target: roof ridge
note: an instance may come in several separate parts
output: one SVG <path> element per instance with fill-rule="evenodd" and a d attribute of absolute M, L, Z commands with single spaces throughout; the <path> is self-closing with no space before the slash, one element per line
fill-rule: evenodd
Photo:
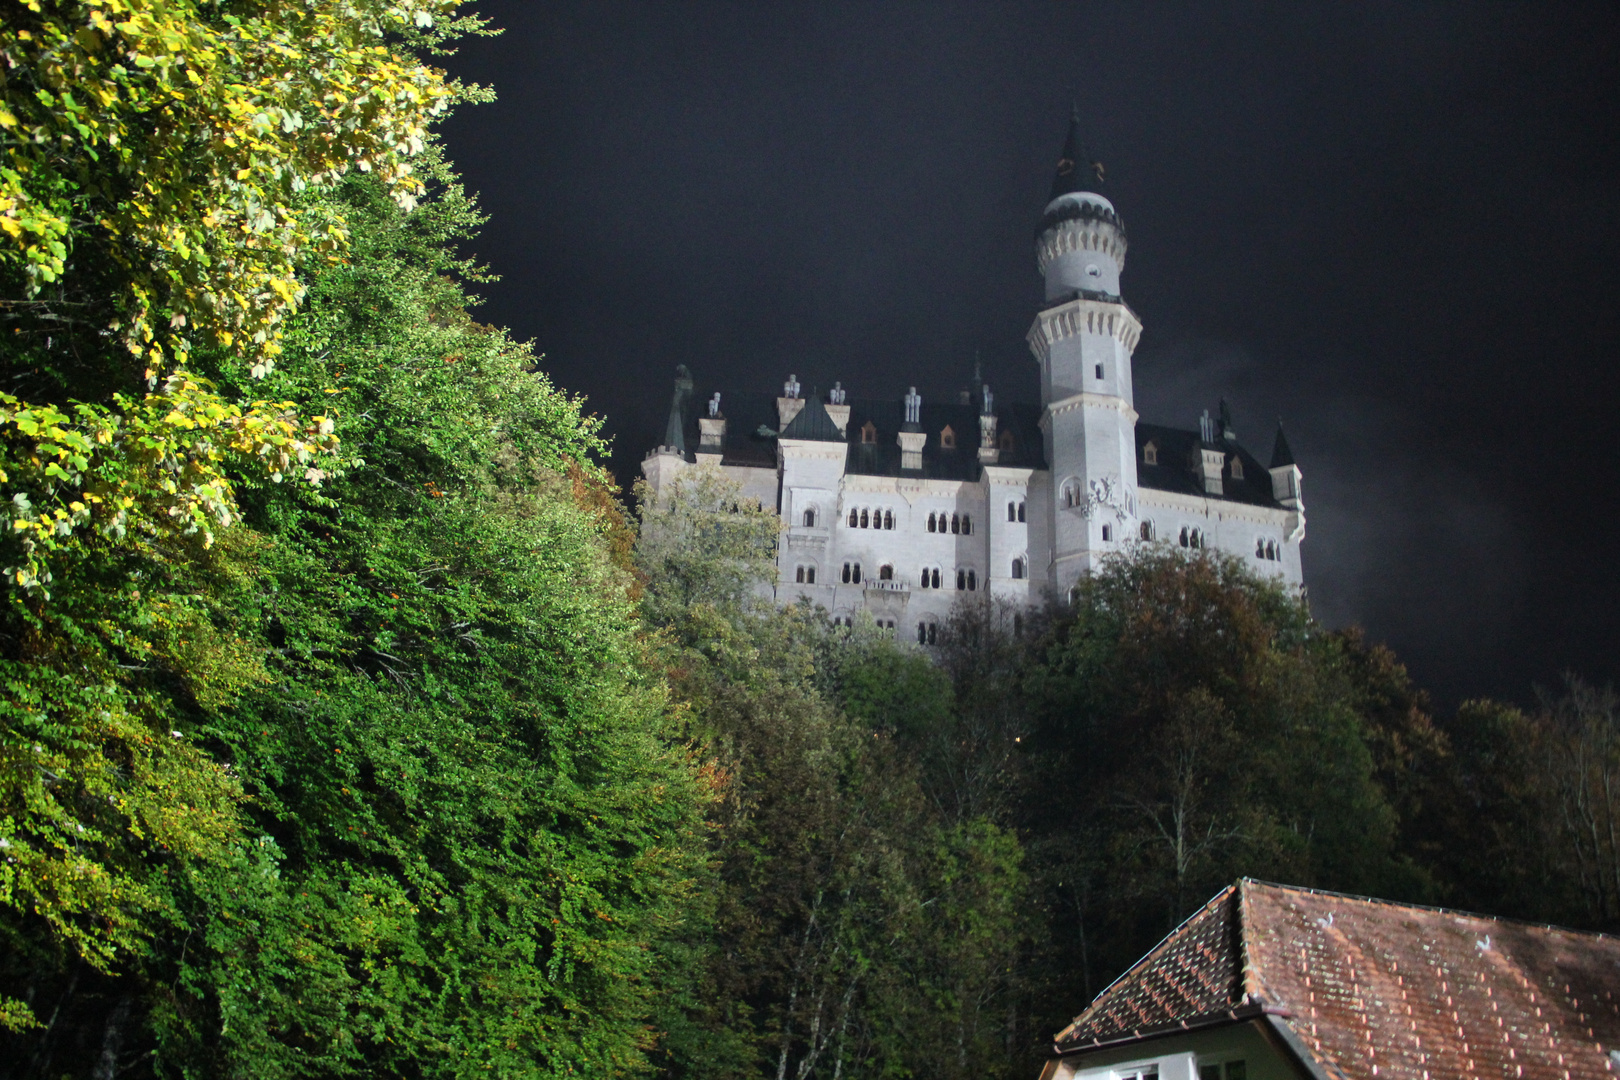
<path fill-rule="evenodd" d="M 1307 894 L 1360 902 L 1371 906 L 1405 909 L 1487 920 L 1493 922 L 1553 931 L 1601 939 L 1620 939 L 1620 935 L 1598 931 L 1586 930 L 1549 923 L 1519 919 L 1463 909 L 1404 902 L 1321 888 L 1286 884 L 1248 877 L 1239 878 L 1239 885 L 1257 885 L 1289 892 Z"/>

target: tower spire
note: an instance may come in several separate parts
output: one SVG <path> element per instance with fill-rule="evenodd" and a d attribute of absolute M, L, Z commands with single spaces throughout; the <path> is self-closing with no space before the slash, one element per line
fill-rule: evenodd
<path fill-rule="evenodd" d="M 1077 192 L 1088 192 L 1099 193 L 1104 181 L 1104 169 L 1101 163 L 1092 161 L 1081 140 L 1080 133 L 1080 116 L 1077 103 L 1073 103 L 1068 131 L 1052 185 L 1049 201 L 1066 194 Z"/>

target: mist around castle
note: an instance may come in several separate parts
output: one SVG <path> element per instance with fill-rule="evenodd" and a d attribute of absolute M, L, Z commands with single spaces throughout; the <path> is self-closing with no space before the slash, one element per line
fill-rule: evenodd
<path fill-rule="evenodd" d="M 1001 403 L 982 381 L 964 401 L 928 403 L 906 388 L 795 390 L 752 402 L 676 386 L 667 433 L 634 492 L 609 475 L 601 419 L 547 375 L 544 354 L 475 317 L 486 268 L 466 256 L 487 222 L 432 133 L 439 118 L 486 95 L 448 80 L 433 57 L 481 25 L 450 0 L 213 4 L 38 1 L 6 13 L 0 93 L 0 491 L 9 521 L 0 542 L 0 1077 L 1027 1077 L 1064 1075 L 1060 1051 L 1130 1030 L 1102 992 L 1161 939 L 1237 941 L 1292 896 L 1330 925 L 1350 894 L 1570 927 L 1578 944 L 1620 924 L 1620 729 L 1614 692 L 1571 678 L 1530 709 L 1484 699 L 1438 710 L 1388 648 L 1310 617 L 1301 464 L 1278 432 L 1263 464 L 1229 412 L 1136 423 L 1128 362 L 1142 325 L 1120 297 L 1123 228 L 1106 196 L 1065 180 L 1086 164 L 1074 120 L 1048 205 L 1029 207 L 1048 287 L 1030 294 L 1043 400 Z M 1269 1078 L 1262 1058 L 1177 1052 L 1186 1080 Z M 1256 1026 L 1277 1013 L 1220 994 L 1210 1008 Z M 1572 1022 L 1538 1054 L 1598 1054 Z"/>

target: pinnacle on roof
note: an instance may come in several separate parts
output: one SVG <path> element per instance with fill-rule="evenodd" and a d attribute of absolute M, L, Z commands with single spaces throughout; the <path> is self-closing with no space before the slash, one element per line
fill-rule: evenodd
<path fill-rule="evenodd" d="M 1273 469 L 1281 467 L 1292 466 L 1297 464 L 1284 434 L 1282 423 L 1279 419 L 1270 466 Z"/>
<path fill-rule="evenodd" d="M 693 382 L 689 371 L 684 364 L 677 366 L 677 373 L 674 383 L 674 394 L 672 400 L 670 413 L 666 429 L 664 445 L 672 447 L 684 456 L 685 450 L 684 430 L 687 402 L 693 388 Z"/>
<path fill-rule="evenodd" d="M 1068 132 L 1053 181 L 1049 201 L 1066 194 L 1081 192 L 1099 193 L 1104 181 L 1104 169 L 1100 162 L 1092 161 L 1080 139 L 1080 115 L 1076 103 L 1072 109 Z"/>

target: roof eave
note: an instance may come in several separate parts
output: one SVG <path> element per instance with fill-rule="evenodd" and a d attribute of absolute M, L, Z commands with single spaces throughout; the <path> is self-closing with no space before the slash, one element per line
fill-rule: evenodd
<path fill-rule="evenodd" d="M 1291 1015 L 1284 1010 L 1257 1002 L 1252 1002 L 1218 1012 L 1148 1028 L 1136 1029 L 1129 1033 L 1105 1038 L 1096 1038 L 1083 1042 L 1053 1043 L 1052 1056 L 1063 1057 L 1160 1039 L 1179 1034 L 1245 1022 L 1269 1015 Z M 1338 1080 L 1323 1076 L 1320 1080 Z"/>

